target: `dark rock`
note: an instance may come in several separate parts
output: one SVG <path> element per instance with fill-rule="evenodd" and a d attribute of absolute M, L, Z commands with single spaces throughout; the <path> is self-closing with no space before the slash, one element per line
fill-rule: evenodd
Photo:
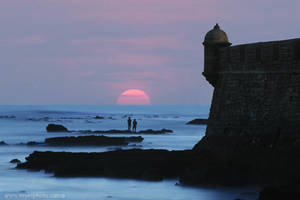
<path fill-rule="evenodd" d="M 292 184 L 294 185 L 276 186 L 268 186 L 262 189 L 262 190 L 259 195 L 259 200 L 281 200 L 300 199 L 300 185 L 298 184 Z"/>
<path fill-rule="evenodd" d="M 200 183 L 202 178 L 206 178 L 210 181 L 214 182 L 218 182 L 222 184 L 241 184 L 264 185 L 275 183 L 285 184 L 292 183 L 296 181 L 300 181 L 300 162 L 299 158 L 300 152 L 300 137 L 297 135 L 293 135 L 283 134 L 277 137 L 276 134 L 266 135 L 243 134 L 241 131 L 240 135 L 208 135 L 202 138 L 200 142 L 194 146 L 193 150 L 201 152 L 210 152 L 211 155 L 207 157 L 207 162 L 197 168 L 191 169 L 189 174 L 187 177 L 183 177 L 183 181 L 190 182 L 191 184 Z M 200 169 L 208 169 L 207 176 L 202 177 L 203 173 L 199 173 Z M 224 183 L 220 182 L 220 177 L 223 177 Z M 209 164 L 211 167 L 204 165 Z"/>
<path fill-rule="evenodd" d="M 132 132 L 128 130 L 117 130 L 113 129 L 111 130 L 102 130 L 90 131 L 91 133 L 110 134 L 131 134 Z"/>
<path fill-rule="evenodd" d="M 191 121 L 185 124 L 192 125 L 207 125 L 208 123 L 208 119 L 195 119 Z"/>
<path fill-rule="evenodd" d="M 95 134 L 159 134 L 172 133 L 173 131 L 168 129 L 154 130 L 151 129 L 138 131 L 139 132 L 134 132 L 127 130 L 120 130 L 112 129 L 110 130 L 98 130 L 94 131 L 88 130 L 81 130 L 76 132 L 78 132 L 92 134 L 92 133 Z"/>
<path fill-rule="evenodd" d="M 17 169 L 45 170 L 47 172 L 53 172 L 57 176 L 90 176 L 95 177 L 99 176 L 104 177 L 131 178 L 149 180 L 161 180 L 164 178 L 175 178 L 180 176 L 185 170 L 186 166 L 190 166 L 197 157 L 198 152 L 188 151 L 177 151 L 155 150 L 142 150 L 135 149 L 131 150 L 122 150 L 100 153 L 78 153 L 56 152 L 34 152 L 27 157 L 25 163 L 18 164 Z"/>
<path fill-rule="evenodd" d="M 207 135 L 190 151 L 137 150 L 129 150 L 92 154 L 83 154 L 39 152 L 31 154 L 25 163 L 19 165 L 20 168 L 36 169 L 43 169 L 54 172 L 58 176 L 101 176 L 114 177 L 135 178 L 151 180 L 160 180 L 164 178 L 179 178 L 180 182 L 187 185 L 225 185 L 229 186 L 254 185 L 268 185 L 274 183 L 286 184 L 300 181 L 300 135 L 295 135 L 281 134 L 263 135 L 245 134 L 241 131 L 240 135 L 221 135 L 215 134 Z M 71 137 L 72 139 L 67 138 L 68 142 L 63 139 L 50 139 L 45 141 L 45 143 L 56 145 L 64 145 L 72 143 L 78 145 L 87 144 L 84 139 L 77 140 Z M 133 134 L 127 130 L 111 130 L 107 131 L 90 131 L 87 133 L 116 133 Z M 145 132 L 141 131 L 137 134 L 156 134 L 161 133 L 151 130 L 146 130 Z M 92 144 L 97 140 L 93 138 Z M 166 132 L 169 130 L 164 130 L 160 132 Z M 69 166 L 68 163 L 75 163 Z"/>
<path fill-rule="evenodd" d="M 54 124 L 48 124 L 48 126 L 46 128 L 47 132 L 68 132 L 68 129 L 62 125 Z"/>
<path fill-rule="evenodd" d="M 299 154 L 294 154 L 277 151 L 261 150 L 256 150 L 229 152 L 214 152 L 202 150 L 192 151 L 193 150 L 179 151 L 153 150 L 136 150 L 122 150 L 110 152 L 89 154 L 87 153 L 67 153 L 45 152 L 35 152 L 28 157 L 26 162 L 17 166 L 20 168 L 44 170 L 54 172 L 56 176 L 100 176 L 113 177 L 134 178 L 152 180 L 160 180 L 164 178 L 178 178 L 182 184 L 189 185 L 220 185 L 231 186 L 254 185 L 264 185 L 274 183 L 290 183 L 300 179 L 300 167 Z"/>
<path fill-rule="evenodd" d="M 3 141 L 0 141 L 0 145 L 9 145 Z"/>
<path fill-rule="evenodd" d="M 13 159 L 9 162 L 12 163 L 17 163 L 18 164 L 22 162 L 18 159 Z"/>
<path fill-rule="evenodd" d="M 29 142 L 27 142 L 27 145 L 31 146 L 32 145 L 38 145 L 43 143 L 32 141 Z"/>
<path fill-rule="evenodd" d="M 141 134 L 160 134 L 171 133 L 174 131 L 167 129 L 155 130 L 149 129 L 147 130 L 142 130 L 136 133 Z"/>
<path fill-rule="evenodd" d="M 143 138 L 141 136 L 135 137 L 116 137 L 96 136 L 80 136 L 78 137 L 61 137 L 49 138 L 45 139 L 44 143 L 32 142 L 28 142 L 27 145 L 40 145 L 61 146 L 106 146 L 113 145 L 111 146 L 120 145 L 128 145 L 128 143 L 133 142 L 142 142 Z"/>
<path fill-rule="evenodd" d="M 3 115 L 5 116 L 0 116 L 0 119 L 15 119 L 16 117 L 17 116 L 13 116 Z"/>
<path fill-rule="evenodd" d="M 104 117 L 100 116 L 97 115 L 95 118 L 96 119 L 106 119 Z"/>
<path fill-rule="evenodd" d="M 290 183 L 300 181 L 300 162 L 299 157 L 300 153 L 299 146 L 290 145 L 289 150 L 284 146 L 285 142 L 291 144 L 296 141 L 294 137 L 288 136 L 278 139 L 275 147 L 273 142 L 272 137 L 256 138 L 256 142 L 253 143 L 253 138 L 249 136 L 233 136 L 221 137 L 212 135 L 206 136 L 196 145 L 194 150 L 178 151 L 154 150 L 122 150 L 110 152 L 90 154 L 43 152 L 36 152 L 30 155 L 26 163 L 19 164 L 19 168 L 46 170 L 54 172 L 58 176 L 100 176 L 115 177 L 134 178 L 152 180 L 160 180 L 164 178 L 178 178 L 182 184 L 189 185 L 222 185 L 231 186 L 254 185 L 267 185 L 273 183 Z M 64 140 L 61 144 L 65 145 Z M 53 145 L 57 142 L 55 139 Z"/>

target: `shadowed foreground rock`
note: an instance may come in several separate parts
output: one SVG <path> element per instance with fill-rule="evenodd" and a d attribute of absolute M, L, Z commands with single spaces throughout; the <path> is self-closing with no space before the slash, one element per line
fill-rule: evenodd
<path fill-rule="evenodd" d="M 39 145 L 60 146 L 107 146 L 112 145 L 110 146 L 119 145 L 127 145 L 131 142 L 142 142 L 143 140 L 144 139 L 140 136 L 136 137 L 117 137 L 97 136 L 80 136 L 76 137 L 63 137 L 47 138 L 43 143 L 35 142 L 28 142 L 27 145 Z"/>
<path fill-rule="evenodd" d="M 55 152 L 38 152 L 36 151 L 26 158 L 27 162 L 19 164 L 16 168 L 38 170 L 44 170 L 47 172 L 53 172 L 57 176 L 90 176 L 94 177 L 98 176 L 103 177 L 131 178 L 149 180 L 161 180 L 164 178 L 172 178 L 179 177 L 184 172 L 186 167 L 192 165 L 192 164 L 197 156 L 197 152 L 189 151 L 177 151 L 155 150 L 139 150 L 136 149 L 132 150 L 124 150 L 100 153 L 77 153 Z"/>
<path fill-rule="evenodd" d="M 300 168 L 299 155 L 274 150 L 264 149 L 260 149 L 260 152 L 245 151 L 242 153 L 238 152 L 232 153 L 215 153 L 207 151 L 197 151 L 193 150 L 179 151 L 153 150 L 123 150 L 100 153 L 76 153 L 54 152 L 35 152 L 28 157 L 26 162 L 18 165 L 18 168 L 52 171 L 56 176 L 96 176 L 111 177 L 130 178 L 152 180 L 160 180 L 164 178 L 179 178 L 180 182 L 187 185 L 223 185 L 230 186 L 253 185 L 286 184 L 300 180 Z"/>
<path fill-rule="evenodd" d="M 208 121 L 208 119 L 202 119 L 198 118 L 200 119 L 195 119 L 185 124 L 190 125 L 207 125 Z"/>
<path fill-rule="evenodd" d="M 299 182 L 298 184 L 279 186 L 270 186 L 266 187 L 261 191 L 259 196 L 259 200 L 285 200 L 300 199 L 300 187 Z"/>

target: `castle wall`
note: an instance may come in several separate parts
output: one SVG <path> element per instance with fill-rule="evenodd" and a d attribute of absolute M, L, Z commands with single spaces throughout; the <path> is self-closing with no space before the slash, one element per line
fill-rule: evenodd
<path fill-rule="evenodd" d="M 293 40 L 288 40 L 271 42 L 257 43 L 241 45 L 234 46 L 220 49 L 219 67 L 218 72 L 244 72 L 248 73 L 253 72 L 267 72 L 274 71 L 282 73 L 292 70 L 300 70 L 300 39 L 291 39 Z"/>
<path fill-rule="evenodd" d="M 220 134 L 225 135 L 246 135 L 279 134 L 283 133 L 286 134 L 300 133 L 300 39 L 291 40 L 250 44 L 228 47 L 220 49 L 220 55 L 218 69 L 218 79 L 215 87 L 208 125 L 206 135 Z"/>

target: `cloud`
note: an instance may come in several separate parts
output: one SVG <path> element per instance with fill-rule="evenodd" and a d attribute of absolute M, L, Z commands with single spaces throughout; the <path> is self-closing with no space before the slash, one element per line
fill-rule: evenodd
<path fill-rule="evenodd" d="M 203 20 L 222 13 L 214 12 L 213 6 L 219 3 L 219 2 L 215 0 L 206 1 L 192 0 L 187 0 L 183 2 L 182 0 L 108 0 L 87 0 L 83 1 L 75 0 L 69 4 L 81 8 L 73 10 L 74 15 L 80 18 L 93 19 L 103 22 L 133 24 L 145 25 L 154 24 L 159 24 L 159 25 L 193 20 L 194 21 L 199 19 Z M 198 12 L 200 8 L 202 12 Z"/>
<path fill-rule="evenodd" d="M 13 46 L 20 46 L 35 45 L 39 45 L 45 43 L 47 40 L 45 36 L 37 35 L 31 35 L 33 36 L 28 36 L 14 37 L 10 37 L 5 39 L 1 39 L 0 41 L 0 45 Z"/>
<path fill-rule="evenodd" d="M 129 54 L 123 53 L 125 54 L 119 54 L 107 59 L 107 60 L 109 63 L 125 65 L 130 67 L 131 66 L 141 66 L 139 67 L 148 66 L 162 66 L 164 62 L 164 60 L 161 56 L 157 55 L 136 54 Z"/>
<path fill-rule="evenodd" d="M 185 48 L 185 44 L 183 42 L 182 38 L 178 38 L 177 36 L 157 35 L 151 35 L 153 36 L 141 37 L 138 36 L 134 37 L 93 37 L 77 39 L 70 40 L 70 44 L 75 45 L 90 46 L 90 45 L 103 47 L 103 45 L 109 46 L 114 45 L 123 46 L 130 49 L 143 50 L 149 50 L 161 48 L 166 49 L 180 49 Z"/>

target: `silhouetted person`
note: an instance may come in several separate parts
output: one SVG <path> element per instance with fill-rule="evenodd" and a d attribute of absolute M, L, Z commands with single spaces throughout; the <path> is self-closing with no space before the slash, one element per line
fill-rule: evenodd
<path fill-rule="evenodd" d="M 131 131 L 131 118 L 129 116 L 127 121 L 128 123 L 128 130 Z"/>
<path fill-rule="evenodd" d="M 137 122 L 135 118 L 133 121 L 133 132 L 136 132 Z"/>

